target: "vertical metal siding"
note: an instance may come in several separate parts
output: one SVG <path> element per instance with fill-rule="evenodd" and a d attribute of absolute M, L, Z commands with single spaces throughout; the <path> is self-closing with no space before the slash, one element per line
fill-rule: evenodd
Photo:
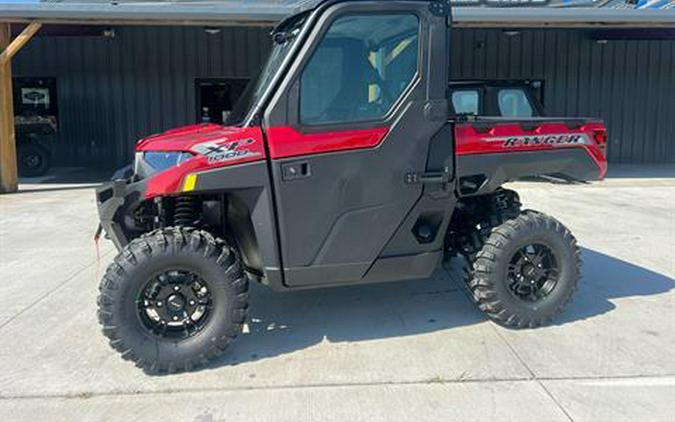
<path fill-rule="evenodd" d="M 127 162 L 132 155 L 135 141 L 143 136 L 196 120 L 195 78 L 252 78 L 260 68 L 269 50 L 269 28 L 223 28 L 219 34 L 209 35 L 201 28 L 171 27 L 118 27 L 115 39 L 99 37 L 40 37 L 32 41 L 18 56 L 14 63 L 15 76 L 52 76 L 57 78 L 60 119 L 59 146 L 56 150 L 56 161 L 61 164 L 114 167 Z M 451 73 L 453 78 L 480 79 L 502 78 L 543 80 L 545 105 L 550 115 L 602 117 L 607 122 L 610 132 L 609 159 L 613 162 L 648 163 L 675 163 L 675 40 L 622 40 L 599 44 L 589 38 L 584 30 L 524 30 L 515 36 L 506 36 L 502 30 L 460 29 L 455 31 L 452 41 Z"/>
<path fill-rule="evenodd" d="M 544 99 L 547 112 L 554 116 L 577 116 L 600 117 L 606 121 L 610 132 L 609 156 L 610 162 L 643 164 L 650 163 L 675 163 L 675 40 L 613 40 L 604 45 L 591 40 L 585 30 L 522 30 L 519 35 L 508 36 L 501 30 L 457 29 L 453 38 L 452 79 L 539 79 L 544 81 Z"/>
<path fill-rule="evenodd" d="M 202 28 L 168 27 L 117 27 L 116 38 L 90 37 L 38 37 L 28 44 L 14 61 L 15 76 L 57 77 L 60 131 L 58 148 L 55 148 L 55 162 L 64 165 L 94 165 L 104 167 L 121 166 L 131 158 L 135 141 L 150 134 L 196 121 L 195 78 L 252 78 L 261 67 L 269 49 L 268 28 L 223 28 L 219 34 L 209 35 Z"/>

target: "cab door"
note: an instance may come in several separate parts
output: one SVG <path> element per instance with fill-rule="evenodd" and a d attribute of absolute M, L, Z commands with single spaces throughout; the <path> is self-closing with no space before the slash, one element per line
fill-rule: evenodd
<path fill-rule="evenodd" d="M 265 112 L 263 122 L 271 160 L 284 280 L 288 286 L 317 286 L 361 281 L 422 195 L 424 185 L 411 182 L 411 178 L 425 171 L 430 140 L 443 126 L 447 117 L 446 87 L 447 81 L 447 26 L 445 17 L 433 15 L 427 2 L 341 2 L 326 6 L 315 12 L 314 26 L 275 96 Z"/>

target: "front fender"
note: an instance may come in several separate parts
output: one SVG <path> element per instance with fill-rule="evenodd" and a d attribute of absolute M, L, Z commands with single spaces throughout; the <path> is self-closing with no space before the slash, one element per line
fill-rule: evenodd
<path fill-rule="evenodd" d="M 147 182 L 143 181 L 132 183 L 124 179 L 117 179 L 110 182 L 106 182 L 96 189 L 96 196 L 98 212 L 101 226 L 118 250 L 123 249 L 135 235 L 133 213 L 143 200 Z"/>

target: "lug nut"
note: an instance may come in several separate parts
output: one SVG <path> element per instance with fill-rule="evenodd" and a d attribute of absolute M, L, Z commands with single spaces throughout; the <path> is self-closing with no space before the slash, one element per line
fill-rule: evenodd
<path fill-rule="evenodd" d="M 173 316 L 173 320 L 176 321 L 178 320 L 178 317 L 177 316 Z"/>
<path fill-rule="evenodd" d="M 175 287 L 174 285 L 174 291 L 176 291 L 180 290 L 180 286 L 176 285 Z"/>
<path fill-rule="evenodd" d="M 158 301 L 157 304 L 158 307 L 161 307 L 162 306 L 162 302 L 160 301 Z"/>
<path fill-rule="evenodd" d="M 192 307 L 193 306 L 195 305 L 195 301 L 194 300 L 190 300 L 189 303 Z"/>

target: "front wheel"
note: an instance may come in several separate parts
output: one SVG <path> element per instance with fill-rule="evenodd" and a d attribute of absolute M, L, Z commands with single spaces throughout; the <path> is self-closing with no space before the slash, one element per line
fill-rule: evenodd
<path fill-rule="evenodd" d="M 166 228 L 135 240 L 122 250 L 107 270 L 101 282 L 98 313 L 103 332 L 112 347 L 126 359 L 151 372 L 176 372 L 201 366 L 221 355 L 239 332 L 246 317 L 248 305 L 248 282 L 236 252 L 222 241 L 203 231 L 183 228 Z"/>
<path fill-rule="evenodd" d="M 533 328 L 547 324 L 566 307 L 576 290 L 580 276 L 580 253 L 575 239 L 568 229 L 551 217 L 532 211 L 525 211 L 518 216 L 493 229 L 489 237 L 475 258 L 468 285 L 473 297 L 479 308 L 498 324 L 513 328 Z"/>

